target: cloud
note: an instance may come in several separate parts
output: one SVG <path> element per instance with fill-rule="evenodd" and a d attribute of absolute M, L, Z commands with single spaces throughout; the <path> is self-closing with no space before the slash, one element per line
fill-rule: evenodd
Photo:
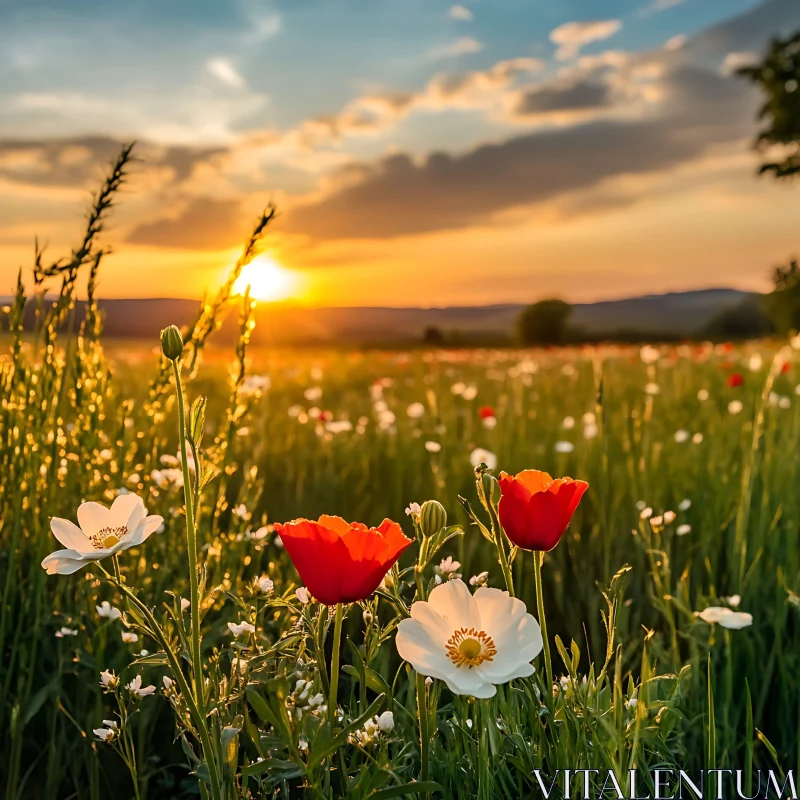
<path fill-rule="evenodd" d="M 220 57 L 216 57 L 208 60 L 206 66 L 210 74 L 217 78 L 224 83 L 234 88 L 243 88 L 245 85 L 245 80 L 228 59 Z"/>
<path fill-rule="evenodd" d="M 449 11 L 449 16 L 453 19 L 463 21 L 469 21 L 473 19 L 473 14 L 471 10 L 462 5 L 452 5 Z"/>
<path fill-rule="evenodd" d="M 687 0 L 654 0 L 654 1 L 640 10 L 640 16 L 646 16 L 673 8 L 683 4 Z"/>
<path fill-rule="evenodd" d="M 240 200 L 221 200 L 203 197 L 196 197 L 191 200 L 177 216 L 140 224 L 129 233 L 127 239 L 130 243 L 160 247 L 190 249 L 195 250 L 223 250 L 234 246 L 242 239 L 246 222 L 243 218 Z"/>
<path fill-rule="evenodd" d="M 554 84 L 521 92 L 513 112 L 518 117 L 547 114 L 553 112 L 580 111 L 611 107 L 613 105 L 611 88 L 607 83 L 594 80 L 579 80 L 562 84 Z"/>
<path fill-rule="evenodd" d="M 598 21 L 569 22 L 562 24 L 551 32 L 550 37 L 551 41 L 559 46 L 556 52 L 556 58 L 561 61 L 576 57 L 583 46 L 592 42 L 608 39 L 620 30 L 622 26 L 622 22 L 618 20 L 602 20 Z"/>
<path fill-rule="evenodd" d="M 760 60 L 760 54 L 749 50 L 748 52 L 731 52 L 726 55 L 721 68 L 721 72 L 726 75 L 733 75 L 738 69 L 758 63 Z"/>
<path fill-rule="evenodd" d="M 452 42 L 433 48 L 428 54 L 431 59 L 437 59 L 455 57 L 462 55 L 480 52 L 483 48 L 483 44 L 477 40 L 471 37 L 462 37 Z"/>

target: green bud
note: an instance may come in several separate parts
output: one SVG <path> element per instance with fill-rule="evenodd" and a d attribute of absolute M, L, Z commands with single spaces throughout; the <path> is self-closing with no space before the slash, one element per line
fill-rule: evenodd
<path fill-rule="evenodd" d="M 161 345 L 164 356 L 171 361 L 176 361 L 181 357 L 184 347 L 184 343 L 180 331 L 177 326 L 171 325 L 161 331 Z"/>
<path fill-rule="evenodd" d="M 419 525 L 424 537 L 433 536 L 446 526 L 447 522 L 447 513 L 442 504 L 434 500 L 427 500 L 422 506 L 419 515 Z"/>

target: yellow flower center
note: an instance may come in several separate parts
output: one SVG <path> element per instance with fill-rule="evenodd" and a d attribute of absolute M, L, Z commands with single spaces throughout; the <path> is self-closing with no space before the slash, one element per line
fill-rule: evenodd
<path fill-rule="evenodd" d="M 447 655 L 457 667 L 465 666 L 470 669 L 481 664 L 485 661 L 492 661 L 497 652 L 493 639 L 484 631 L 479 631 L 474 628 L 461 628 L 454 633 L 447 642 L 446 649 Z"/>
<path fill-rule="evenodd" d="M 89 536 L 90 541 L 95 549 L 107 549 L 112 547 L 117 544 L 128 531 L 126 526 L 121 526 L 114 528 L 106 527 Z"/>

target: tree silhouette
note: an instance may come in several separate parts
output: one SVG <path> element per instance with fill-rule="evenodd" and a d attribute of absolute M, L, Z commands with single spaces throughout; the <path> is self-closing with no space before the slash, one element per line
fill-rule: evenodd
<path fill-rule="evenodd" d="M 527 307 L 521 314 L 519 320 L 519 334 L 523 344 L 556 344 L 564 340 L 567 327 L 567 323 L 572 311 L 571 305 L 559 299 L 546 299 Z"/>
<path fill-rule="evenodd" d="M 761 174 L 772 173 L 775 178 L 782 179 L 800 173 L 800 31 L 786 39 L 773 39 L 761 63 L 740 68 L 737 72 L 759 86 L 765 96 L 765 100 L 759 112 L 759 119 L 766 122 L 766 126 L 759 133 L 755 142 L 756 147 L 762 151 L 776 146 L 782 149 L 779 160 L 770 160 L 763 163 L 760 169 Z"/>

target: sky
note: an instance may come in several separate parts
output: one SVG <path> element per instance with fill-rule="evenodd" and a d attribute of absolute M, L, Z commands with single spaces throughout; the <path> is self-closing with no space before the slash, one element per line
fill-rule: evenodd
<path fill-rule="evenodd" d="M 721 286 L 766 291 L 771 267 L 800 252 L 796 186 L 756 176 L 759 158 L 752 148 L 760 97 L 732 70 L 755 59 L 772 36 L 800 29 L 798 0 L 476 0 L 136 0 L 3 0 L 0 9 L 0 297 L 10 293 L 20 268 L 29 284 L 36 236 L 52 258 L 68 253 L 79 239 L 85 207 L 121 144 L 136 139 L 136 161 L 104 236 L 114 253 L 103 263 L 99 293 L 105 297 L 201 297 L 219 286 L 263 206 L 273 202 L 279 210 L 264 242 L 265 254 L 247 274 L 264 292 L 310 305 L 441 306 L 530 301 L 553 296 L 576 302 Z"/>

